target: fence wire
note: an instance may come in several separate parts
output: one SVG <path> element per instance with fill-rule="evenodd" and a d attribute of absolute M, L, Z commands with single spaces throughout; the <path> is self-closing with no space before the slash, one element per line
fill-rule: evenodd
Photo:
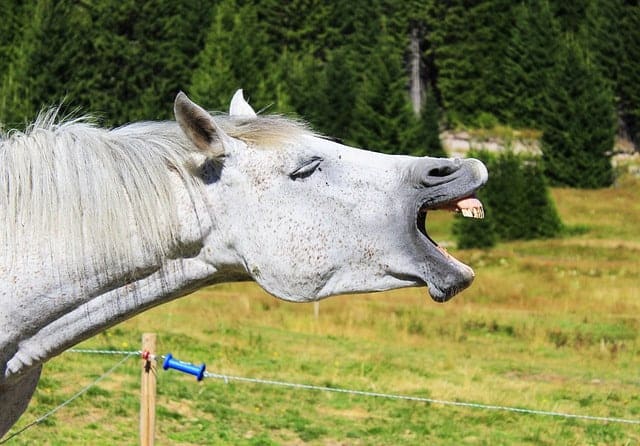
<path fill-rule="evenodd" d="M 467 402 L 446 400 L 422 397 L 383 393 L 313 385 L 293 383 L 288 382 L 227 375 L 209 372 L 205 372 L 205 378 L 213 378 L 223 380 L 226 382 L 233 381 L 286 387 L 300 389 L 329 392 L 348 394 L 361 396 L 413 401 L 433 404 L 499 411 L 504 411 L 518 413 L 549 416 L 597 421 L 621 423 L 634 424 L 640 424 L 640 420 L 611 417 L 593 416 L 541 410 Z"/>
<path fill-rule="evenodd" d="M 410 401 L 447 406 L 459 407 L 525 414 L 591 421 L 640 425 L 640 419 L 634 419 L 586 415 L 524 408 L 519 407 L 485 404 L 472 402 L 456 401 L 415 396 L 358 390 L 336 387 L 321 386 L 266 379 L 230 375 L 205 371 L 204 378 L 223 380 L 226 384 L 233 381 L 261 385 L 266 385 L 305 390 L 346 394 L 358 396 Z M 72 402 L 108 376 L 131 357 L 142 355 L 142 351 L 106 350 L 94 349 L 70 349 L 66 352 L 85 354 L 124 355 L 125 357 L 118 362 L 98 378 L 65 401 L 17 431 L 0 440 L 0 444 L 3 444 L 44 420 Z M 164 359 L 164 355 L 152 356 L 152 359 Z"/>
<path fill-rule="evenodd" d="M 203 377 L 222 380 L 227 383 L 231 381 L 276 386 L 299 389 L 347 394 L 360 396 L 412 401 L 445 406 L 464 407 L 469 408 L 544 416 L 549 416 L 594 421 L 640 425 L 640 419 L 632 419 L 616 417 L 610 417 L 576 414 L 508 406 L 459 401 L 454 401 L 424 397 L 383 393 L 324 386 L 296 383 L 274 380 L 229 375 L 205 371 Z M 68 351 L 79 353 L 118 354 L 141 354 L 141 351 L 135 352 L 128 351 L 108 350 L 74 349 Z M 164 359 L 165 355 L 155 356 Z"/>
<path fill-rule="evenodd" d="M 3 444 L 22 433 L 33 426 L 43 421 L 87 392 L 91 388 L 103 380 L 125 362 L 133 356 L 140 353 L 136 352 L 120 352 L 119 354 L 123 354 L 127 355 L 95 380 L 86 386 L 62 403 L 47 412 L 38 418 L 3 439 L 0 439 L 0 444 Z M 100 351 L 99 354 L 106 354 L 106 351 Z M 94 351 L 91 353 L 98 353 L 98 351 Z"/>

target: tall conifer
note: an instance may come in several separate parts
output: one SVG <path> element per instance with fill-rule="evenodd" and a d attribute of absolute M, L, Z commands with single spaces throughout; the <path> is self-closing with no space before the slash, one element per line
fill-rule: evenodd
<path fill-rule="evenodd" d="M 43 28 L 51 9 L 50 0 L 38 0 L 37 2 L 23 6 L 22 15 L 23 21 L 11 24 L 5 23 L 5 29 L 11 29 L 18 34 L 5 38 L 8 46 L 5 46 L 4 55 L 5 59 L 3 71 L 0 75 L 0 131 L 4 128 L 21 128 L 34 117 L 38 110 L 36 88 L 37 90 L 36 79 L 32 70 L 34 54 L 38 52 L 42 44 L 44 33 Z M 12 18 L 18 20 L 17 9 Z M 24 19 L 29 16 L 29 20 Z"/>
<path fill-rule="evenodd" d="M 482 114 L 500 115 L 505 104 L 499 92 L 500 81 L 503 75 L 503 61 L 508 43 L 505 37 L 509 35 L 512 19 L 511 12 L 515 3 L 507 0 L 489 0 L 483 1 L 453 0 L 445 4 L 443 22 L 435 24 L 441 29 L 433 34 L 435 49 L 435 57 L 439 75 L 438 86 L 442 95 L 443 104 L 449 117 L 454 121 L 473 123 Z"/>
<path fill-rule="evenodd" d="M 608 82 L 601 76 L 600 72 L 591 62 L 586 51 L 574 38 L 568 38 L 564 43 L 559 54 L 557 69 L 553 76 L 544 109 L 542 147 L 545 172 L 552 182 L 572 187 L 591 188 L 609 186 L 613 180 L 613 173 L 610 159 L 614 141 L 615 126 L 614 101 Z"/>
<path fill-rule="evenodd" d="M 640 31 L 640 3 L 626 5 L 624 15 L 621 25 L 620 33 L 622 36 L 622 45 L 624 49 L 624 53 L 620 61 L 619 77 L 620 113 L 629 133 L 629 134 L 636 146 L 636 150 L 640 151 Z"/>
<path fill-rule="evenodd" d="M 398 46 L 393 37 L 387 31 L 386 24 L 383 18 L 381 32 L 376 46 L 368 58 L 368 65 L 363 75 L 363 80 L 359 87 L 355 105 L 353 126 L 350 138 L 363 147 L 375 148 L 386 153 L 409 153 L 411 149 L 406 145 L 407 141 L 403 133 L 415 119 L 410 104 L 408 94 L 406 90 L 407 76 L 403 59 L 403 48 Z"/>
<path fill-rule="evenodd" d="M 554 68 L 556 54 L 561 35 L 559 25 L 553 16 L 547 0 L 534 0 L 518 5 L 514 11 L 514 23 L 504 61 L 504 72 L 500 82 L 499 94 L 504 97 L 504 106 L 500 113 L 500 117 L 505 121 L 520 127 L 537 127 L 540 123 L 540 115 L 544 105 L 544 96 L 548 90 Z"/>
<path fill-rule="evenodd" d="M 324 70 L 324 81 L 321 102 L 324 106 L 322 111 L 323 117 L 323 128 L 328 134 L 343 138 L 348 138 L 353 124 L 353 110 L 356 102 L 357 88 L 357 78 L 354 72 L 354 56 L 349 46 L 335 49 L 330 55 Z"/>

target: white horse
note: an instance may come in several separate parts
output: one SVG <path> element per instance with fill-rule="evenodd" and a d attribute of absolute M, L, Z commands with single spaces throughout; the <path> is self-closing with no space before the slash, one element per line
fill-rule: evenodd
<path fill-rule="evenodd" d="M 461 210 L 466 216 L 483 217 L 482 205 L 472 194 L 487 181 L 487 171 L 480 161 L 393 156 L 352 148 L 314 133 L 300 123 L 277 116 L 257 116 L 238 90 L 231 102 L 229 115 L 212 116 L 181 93 L 176 97 L 174 111 L 177 122 L 136 123 L 112 130 L 100 129 L 81 119 L 55 124 L 55 113 L 45 113 L 26 131 L 0 136 L 0 430 L 1 437 L 23 413 L 37 384 L 43 362 L 77 343 L 140 312 L 213 283 L 254 280 L 270 293 L 288 301 L 305 302 L 343 293 L 366 292 L 425 285 L 433 299 L 442 303 L 473 282 L 473 270 L 446 253 L 426 234 L 425 215 L 432 209 Z"/>

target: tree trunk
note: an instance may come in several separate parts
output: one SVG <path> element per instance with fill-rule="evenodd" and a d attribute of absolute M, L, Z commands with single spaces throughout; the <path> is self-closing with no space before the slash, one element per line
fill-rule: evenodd
<path fill-rule="evenodd" d="M 414 113 L 418 116 L 420 114 L 422 103 L 422 83 L 420 74 L 421 62 L 419 31 L 418 27 L 414 27 L 411 32 L 410 45 L 410 97 Z"/>

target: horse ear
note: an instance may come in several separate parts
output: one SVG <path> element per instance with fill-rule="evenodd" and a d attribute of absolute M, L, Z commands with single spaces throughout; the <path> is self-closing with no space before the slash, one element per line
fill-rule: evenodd
<path fill-rule="evenodd" d="M 257 115 L 254 110 L 246 101 L 243 96 L 243 89 L 238 89 L 235 93 L 232 99 L 230 104 L 229 115 L 232 117 L 257 118 Z"/>
<path fill-rule="evenodd" d="M 195 145 L 199 149 L 209 158 L 220 158 L 224 157 L 225 151 L 225 145 L 232 144 L 232 138 L 227 135 L 216 123 L 210 114 L 201 107 L 189 99 L 185 93 L 179 92 L 174 102 L 174 113 L 177 121 L 183 131 L 187 136 Z"/>

